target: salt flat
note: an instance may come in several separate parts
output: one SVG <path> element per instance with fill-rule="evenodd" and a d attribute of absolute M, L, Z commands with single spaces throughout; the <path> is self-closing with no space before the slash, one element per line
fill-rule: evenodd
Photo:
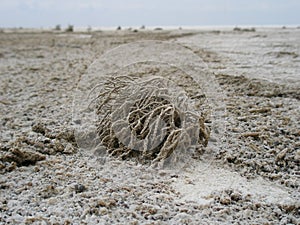
<path fill-rule="evenodd" d="M 0 114 L 1 118 L 0 151 L 0 224 L 171 224 L 289 224 L 300 224 L 299 210 L 300 110 L 299 106 L 300 86 L 300 56 L 299 28 L 258 28 L 254 30 L 217 30 L 127 31 L 101 31 L 69 33 L 49 31 L 5 31 L 0 33 Z M 214 110 L 221 110 L 211 119 L 217 122 L 205 151 L 199 159 L 190 159 L 187 165 L 178 167 L 153 168 L 130 160 L 121 160 L 111 157 L 104 157 L 94 150 L 78 147 L 74 133 L 74 123 L 72 115 L 74 94 L 78 85 L 84 78 L 95 61 L 104 53 L 120 45 L 145 40 L 154 40 L 181 45 L 201 60 L 211 83 L 203 83 L 202 71 L 196 72 L 194 79 L 207 92 Z M 185 55 L 177 55 L 172 57 L 182 60 Z"/>

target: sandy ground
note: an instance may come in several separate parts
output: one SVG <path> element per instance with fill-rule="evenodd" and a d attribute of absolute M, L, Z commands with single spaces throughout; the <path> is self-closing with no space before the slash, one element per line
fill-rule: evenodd
<path fill-rule="evenodd" d="M 6 31 L 0 33 L 0 113 L 1 117 L 0 152 L 0 224 L 188 224 L 300 224 L 300 174 L 299 170 L 300 154 L 300 110 L 299 106 L 300 92 L 300 29 L 261 28 L 254 32 L 226 30 L 222 31 L 112 31 L 85 33 Z M 157 40 L 178 43 L 201 58 L 219 89 L 212 93 L 223 98 L 215 104 L 225 105 L 219 122 L 224 124 L 221 142 L 212 135 L 205 153 L 200 159 L 190 159 L 189 166 L 179 169 L 157 169 L 127 161 L 97 157 L 94 152 L 78 147 L 74 135 L 72 118 L 73 96 L 77 86 L 84 78 L 92 64 L 105 52 L 120 45 L 143 40 Z M 196 79 L 200 86 L 202 81 Z"/>

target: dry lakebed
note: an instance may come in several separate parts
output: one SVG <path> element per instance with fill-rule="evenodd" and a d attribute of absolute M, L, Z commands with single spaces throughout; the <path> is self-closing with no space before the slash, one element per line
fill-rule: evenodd
<path fill-rule="evenodd" d="M 300 38 L 300 28 L 225 29 L 217 30 L 132 30 L 75 32 L 5 29 L 0 31 L 0 217 L 0 224 L 300 224 Z M 102 57 L 108 62 L 106 70 L 119 63 L 118 57 L 110 54 L 111 58 L 102 56 L 119 46 L 133 46 L 127 50 L 134 52 L 134 45 L 130 43 L 149 43 L 151 42 L 180 47 L 201 60 L 209 80 L 208 84 L 201 83 L 203 72 L 195 70 L 194 82 L 186 78 L 173 77 L 192 93 L 197 92 L 198 86 L 210 92 L 208 102 L 215 100 L 214 106 L 222 105 L 221 116 L 217 117 L 220 130 L 214 127 L 199 157 L 188 157 L 187 165 L 178 167 L 153 167 L 146 163 L 137 162 L 131 154 L 124 158 L 111 155 L 103 157 L 101 152 L 93 151 L 78 145 L 73 125 L 74 95 L 79 84 L 89 85 L 83 82 L 93 65 L 97 70 L 96 60 Z M 158 50 L 168 62 L 189 60 L 185 54 L 170 54 L 170 49 L 152 48 L 154 56 Z M 150 58 L 150 49 L 139 52 L 138 57 Z M 124 58 L 134 57 L 124 50 Z M 137 68 L 148 68 L 156 62 L 151 63 Z M 163 53 L 169 51 L 169 56 Z"/>

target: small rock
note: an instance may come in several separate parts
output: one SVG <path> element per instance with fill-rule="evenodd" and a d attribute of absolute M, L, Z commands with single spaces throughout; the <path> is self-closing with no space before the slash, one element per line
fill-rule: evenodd
<path fill-rule="evenodd" d="M 7 162 L 15 162 L 18 166 L 22 166 L 33 165 L 38 161 L 45 160 L 45 155 L 38 153 L 28 149 L 26 149 L 12 148 L 9 153 L 8 153 L 0 160 Z"/>
<path fill-rule="evenodd" d="M 103 200 L 99 200 L 97 206 L 104 207 L 106 207 L 106 202 Z"/>
<path fill-rule="evenodd" d="M 233 192 L 230 196 L 232 201 L 238 201 L 242 199 L 242 195 L 241 194 L 237 192 Z"/>
<path fill-rule="evenodd" d="M 72 154 L 76 153 L 76 148 L 74 148 L 74 146 L 70 143 L 68 143 L 65 148 L 63 152 L 63 153 L 68 154 Z"/>
<path fill-rule="evenodd" d="M 260 133 L 258 132 L 247 132 L 249 133 L 244 133 L 240 136 L 245 137 L 252 137 L 256 138 L 259 137 Z"/>
<path fill-rule="evenodd" d="M 99 214 L 102 215 L 106 215 L 108 213 L 108 209 L 105 207 L 101 207 L 99 210 Z"/>
<path fill-rule="evenodd" d="M 64 152 L 65 151 L 65 147 L 64 146 L 59 140 L 55 139 L 54 142 L 55 151 L 58 152 Z"/>
<path fill-rule="evenodd" d="M 296 208 L 297 210 L 297 206 L 294 204 L 285 204 L 281 206 L 285 211 L 289 213 L 295 210 Z"/>
<path fill-rule="evenodd" d="M 76 184 L 75 187 L 75 192 L 77 193 L 81 193 L 85 191 L 86 190 L 88 189 L 83 185 L 81 184 Z"/>
<path fill-rule="evenodd" d="M 35 133 L 39 133 L 43 135 L 44 135 L 49 131 L 45 125 L 40 122 L 37 123 L 32 126 L 32 131 L 37 132 Z"/>
<path fill-rule="evenodd" d="M 51 185 L 47 185 L 39 194 L 42 198 L 46 198 L 44 199 L 50 198 L 58 194 L 58 191 L 55 186 Z"/>
<path fill-rule="evenodd" d="M 66 141 L 71 143 L 75 143 L 76 141 L 74 130 L 66 129 L 65 129 L 61 131 L 57 136 L 58 139 L 62 139 L 66 140 Z"/>
<path fill-rule="evenodd" d="M 225 197 L 220 199 L 220 203 L 224 205 L 227 205 L 231 203 L 231 199 L 229 197 Z"/>
<path fill-rule="evenodd" d="M 248 111 L 251 113 L 266 113 L 271 111 L 271 108 L 267 107 L 263 108 L 251 109 Z"/>
<path fill-rule="evenodd" d="M 278 153 L 276 157 L 276 161 L 278 161 L 284 159 L 288 150 L 287 148 Z"/>
<path fill-rule="evenodd" d="M 112 199 L 102 199 L 97 202 L 97 207 L 100 207 L 111 208 L 115 206 L 116 206 L 117 203 L 116 200 Z"/>

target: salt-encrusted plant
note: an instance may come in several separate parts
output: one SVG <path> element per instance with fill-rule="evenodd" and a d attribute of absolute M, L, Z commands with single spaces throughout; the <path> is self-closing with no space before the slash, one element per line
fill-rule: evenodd
<path fill-rule="evenodd" d="M 144 77 L 137 73 L 128 75 L 114 75 L 109 77 L 105 82 L 101 84 L 102 88 L 97 98 L 96 103 L 98 119 L 97 126 L 97 132 L 102 143 L 107 149 L 108 154 L 123 159 L 133 158 L 142 163 L 149 163 L 153 164 L 165 161 L 172 156 L 174 161 L 174 156 L 185 154 L 195 155 L 202 152 L 204 147 L 207 145 L 209 137 L 209 130 L 204 123 L 206 114 L 193 108 L 194 103 L 191 98 L 199 98 L 199 96 L 190 96 L 170 80 L 160 76 L 151 75 Z M 197 93 L 194 89 L 192 93 Z"/>

